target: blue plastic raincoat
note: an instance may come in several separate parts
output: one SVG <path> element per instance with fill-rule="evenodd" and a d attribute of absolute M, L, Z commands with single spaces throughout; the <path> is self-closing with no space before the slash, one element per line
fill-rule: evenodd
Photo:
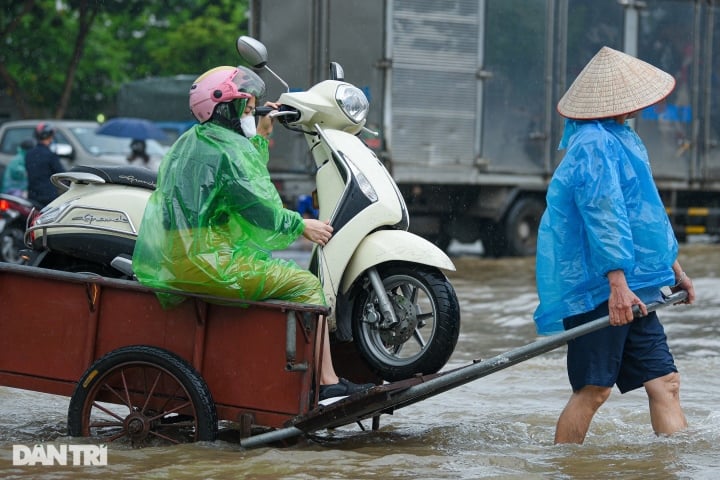
<path fill-rule="evenodd" d="M 186 291 L 248 300 L 277 299 L 320 305 L 326 304 L 319 279 L 291 261 L 271 258 L 271 250 L 285 249 L 303 233 L 304 221 L 299 213 L 285 208 L 268 172 L 268 141 L 257 135 L 250 140 L 228 129 L 212 123 L 205 123 L 191 128 L 176 141 L 164 158 L 158 173 L 158 184 L 146 207 L 133 256 L 133 268 L 140 282 L 151 287 Z M 159 295 L 163 305 L 168 306 L 183 298 L 171 295 Z"/>
<path fill-rule="evenodd" d="M 561 148 L 567 147 L 566 154 L 553 176 L 547 191 L 547 207 L 539 226 L 536 265 L 536 279 L 540 303 L 534 314 L 537 332 L 542 335 L 563 331 L 563 318 L 589 311 L 608 299 L 610 291 L 606 273 L 620 269 L 624 271 L 629 287 L 645 302 L 655 298 L 660 287 L 674 284 L 674 274 L 671 267 L 677 257 L 678 244 L 653 179 L 646 149 L 637 134 L 628 126 L 608 119 L 585 121 L 567 120 Z"/>

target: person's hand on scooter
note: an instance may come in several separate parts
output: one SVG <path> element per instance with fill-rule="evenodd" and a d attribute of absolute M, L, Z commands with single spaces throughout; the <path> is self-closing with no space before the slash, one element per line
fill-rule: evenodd
<path fill-rule="evenodd" d="M 268 138 L 272 132 L 273 128 L 273 122 L 274 120 L 272 116 L 266 114 L 264 115 L 258 115 L 257 132 L 258 134 L 264 136 L 262 137 Z M 276 102 L 265 102 L 264 106 L 276 110 L 279 108 L 280 104 Z"/>
<path fill-rule="evenodd" d="M 326 245 L 332 235 L 333 228 L 329 223 L 329 221 L 324 221 L 310 218 L 308 219 L 304 219 L 305 227 L 302 235 L 307 239 L 322 246 Z"/>

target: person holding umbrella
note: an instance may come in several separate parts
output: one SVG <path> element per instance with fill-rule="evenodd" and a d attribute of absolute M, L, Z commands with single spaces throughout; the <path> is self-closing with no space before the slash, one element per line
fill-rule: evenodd
<path fill-rule="evenodd" d="M 131 151 L 127 158 L 128 162 L 131 163 L 138 159 L 141 160 L 143 166 L 148 166 L 150 158 L 146 151 L 146 144 L 145 140 L 137 139 L 133 139 L 130 145 L 130 149 Z"/>
<path fill-rule="evenodd" d="M 166 133 L 156 125 L 150 121 L 142 118 L 124 117 L 118 117 L 109 120 L 99 127 L 96 131 L 97 134 L 132 139 L 130 146 L 130 152 L 127 158 L 128 162 L 132 163 L 136 160 L 141 160 L 143 166 L 149 166 L 150 158 L 146 150 L 146 140 L 151 139 L 162 140 L 166 138 Z"/>

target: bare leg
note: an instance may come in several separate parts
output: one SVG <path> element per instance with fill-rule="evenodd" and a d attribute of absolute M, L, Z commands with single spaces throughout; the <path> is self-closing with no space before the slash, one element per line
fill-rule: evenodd
<path fill-rule="evenodd" d="M 680 381 L 680 375 L 676 371 L 667 375 L 649 381 L 644 384 L 646 391 L 648 395 L 652 427 L 657 435 L 667 434 L 668 435 L 687 428 L 687 421 L 682 410 L 679 399 Z"/>
<path fill-rule="evenodd" d="M 611 392 L 611 388 L 588 385 L 573 393 L 557 422 L 555 438 L 555 443 L 574 443 L 581 444 L 583 443 L 593 417 L 597 410 L 607 399 Z"/>
<path fill-rule="evenodd" d="M 317 337 L 317 347 L 315 353 L 316 357 L 315 359 L 316 363 L 320 362 L 321 368 L 320 385 L 332 385 L 338 383 L 339 379 L 334 369 L 332 361 L 328 329 L 325 317 L 321 317 L 318 324 Z M 321 348 L 322 350 L 322 358 L 319 358 Z"/>

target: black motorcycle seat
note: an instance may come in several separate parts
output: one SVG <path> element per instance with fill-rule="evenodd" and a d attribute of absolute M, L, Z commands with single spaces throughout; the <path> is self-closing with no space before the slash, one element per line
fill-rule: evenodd
<path fill-rule="evenodd" d="M 131 186 L 153 190 L 156 188 L 157 180 L 157 173 L 149 169 L 142 167 L 130 166 L 75 166 L 70 170 L 73 172 L 91 173 L 100 177 L 108 183 Z"/>

